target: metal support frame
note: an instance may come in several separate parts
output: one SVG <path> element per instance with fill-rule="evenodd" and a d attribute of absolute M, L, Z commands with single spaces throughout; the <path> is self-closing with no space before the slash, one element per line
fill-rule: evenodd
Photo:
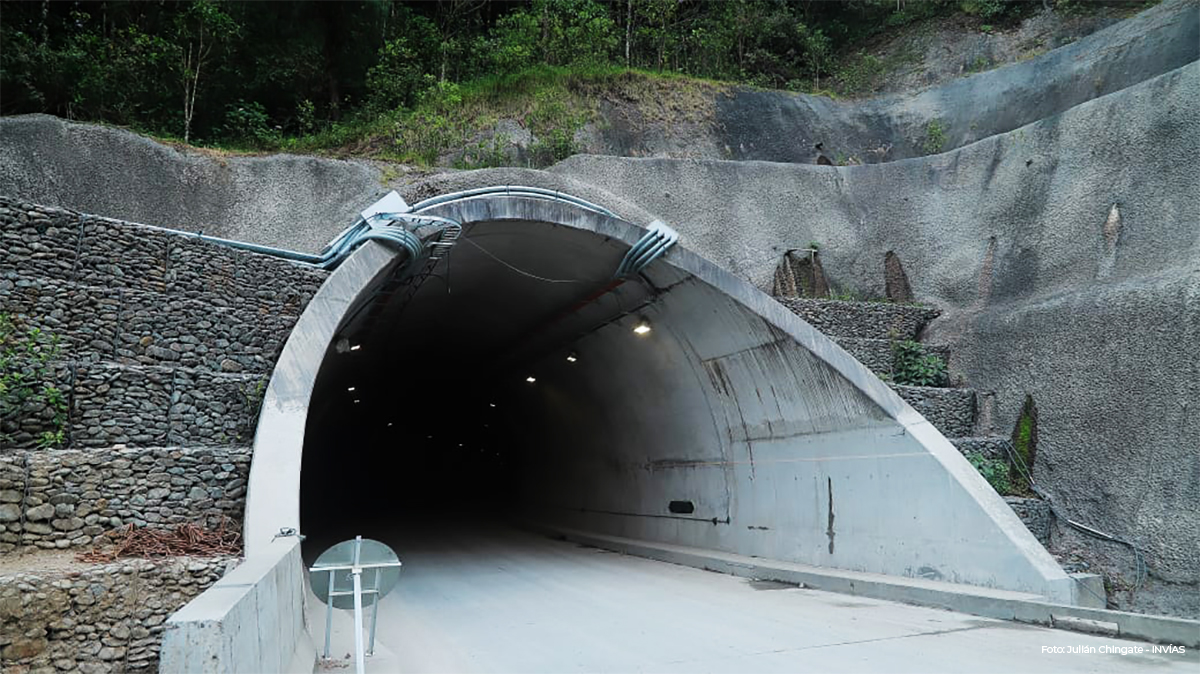
<path fill-rule="evenodd" d="M 351 565 L 315 566 L 309 570 L 314 573 L 329 572 L 329 583 L 326 601 L 327 606 L 324 650 L 323 658 L 330 658 L 333 605 L 334 597 L 352 595 L 354 599 L 354 615 L 356 670 L 358 674 L 365 674 L 365 656 L 373 655 L 380 597 L 380 574 L 377 570 L 374 579 L 374 587 L 365 591 L 362 587 L 362 573 L 364 569 L 377 569 L 402 566 L 401 562 L 384 562 L 365 564 L 361 563 L 362 536 L 356 536 L 353 558 Z M 368 648 L 364 648 L 363 629 L 363 598 L 367 594 L 374 595 Z M 338 591 L 335 586 L 335 572 L 350 570 L 353 583 L 353 589 Z"/>

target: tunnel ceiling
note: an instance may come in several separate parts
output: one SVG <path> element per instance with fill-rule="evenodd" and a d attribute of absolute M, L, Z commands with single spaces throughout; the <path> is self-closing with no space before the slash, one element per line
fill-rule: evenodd
<path fill-rule="evenodd" d="M 405 294 L 406 285 L 391 293 L 375 295 L 341 333 L 359 350 L 339 354 L 333 349 L 328 360 L 328 385 L 336 386 L 387 370 L 412 374 L 435 372 L 443 380 L 486 377 L 516 369 L 543 356 L 547 350 L 570 348 L 570 344 L 608 321 L 637 310 L 687 276 L 664 266 L 645 273 L 643 277 L 614 286 L 613 274 L 629 246 L 596 234 L 548 223 L 522 221 L 482 222 L 472 225 L 411 298 Z"/>

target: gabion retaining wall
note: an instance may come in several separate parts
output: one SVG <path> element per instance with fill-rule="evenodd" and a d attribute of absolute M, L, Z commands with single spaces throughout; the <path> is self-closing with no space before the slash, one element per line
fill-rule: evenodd
<path fill-rule="evenodd" d="M 73 363 L 55 363 L 52 374 L 39 383 L 51 383 L 61 390 L 68 401 L 65 445 L 77 447 L 192 445 L 226 445 L 250 443 L 257 419 L 258 409 L 268 378 L 267 374 L 227 374 L 181 368 L 112 365 L 108 363 L 77 365 Z M 41 432 L 52 428 L 48 419 L 52 414 L 45 404 L 30 402 L 22 410 L 0 417 L 0 453 L 34 447 Z"/>
<path fill-rule="evenodd" d="M 25 546 L 60 549 L 86 547 L 101 541 L 103 534 L 131 523 L 138 527 L 165 528 L 184 523 L 198 523 L 213 529 L 226 517 L 227 527 L 240 531 L 251 455 L 250 448 L 153 448 L 135 449 L 22 451 L 0 456 L 0 554 Z"/>
<path fill-rule="evenodd" d="M 976 398 L 974 390 L 907 386 L 891 384 L 892 388 L 908 403 L 947 437 L 965 437 L 974 435 L 974 425 L 976 406 Z"/>
<path fill-rule="evenodd" d="M 922 328 L 941 313 L 938 309 L 928 307 L 880 302 L 868 304 L 835 300 L 776 297 L 777 301 L 825 334 L 832 336 L 877 339 L 915 339 Z"/>
<path fill-rule="evenodd" d="M 38 328 L 61 339 L 61 348 L 48 376 L 36 383 L 57 386 L 67 402 L 64 445 L 81 447 L 241 444 L 250 440 L 267 377 L 298 316 L 328 273 L 279 259 L 236 250 L 144 226 L 0 198 L 0 312 L 17 317 L 22 330 Z M 24 409 L 0 411 L 0 451 L 36 447 L 44 432 L 54 430 L 54 411 L 43 404 L 29 402 Z"/>
<path fill-rule="evenodd" d="M 271 257 L 244 252 L 136 224 L 16 201 L 0 196 L 0 271 L 19 271 L 23 276 L 53 278 L 95 287 L 132 289 L 168 294 L 172 300 L 199 299 L 217 308 L 244 304 L 271 313 L 298 315 L 325 279 L 328 273 Z"/>
<path fill-rule="evenodd" d="M 209 587 L 237 563 L 234 557 L 154 559 L 130 559 L 79 570 L 25 572 L 0 577 L 0 670 L 7 672 L 53 672 L 89 674 L 157 672 L 163 625 L 167 617 Z"/>

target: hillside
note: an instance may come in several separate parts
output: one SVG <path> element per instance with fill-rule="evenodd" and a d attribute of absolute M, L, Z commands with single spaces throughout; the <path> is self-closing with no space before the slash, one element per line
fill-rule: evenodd
<path fill-rule="evenodd" d="M 877 163 L 940 153 L 1043 118 L 1191 62 L 1200 32 L 1174 8 L 1180 3 L 1167 3 L 1112 26 L 1126 6 L 1097 8 L 1088 14 L 1043 11 L 1003 29 L 961 16 L 933 18 L 901 27 L 864 50 L 843 54 L 828 85 L 836 90 L 816 94 L 764 89 L 740 84 L 617 68 L 533 68 L 518 73 L 435 87 L 413 110 L 397 110 L 367 121 L 332 126 L 327 132 L 282 142 L 279 149 L 341 157 L 372 158 L 412 165 L 469 169 L 503 166 L 545 167 L 574 154 L 677 158 L 758 160 L 846 165 Z"/>
<path fill-rule="evenodd" d="M 752 147 L 742 126 L 797 106 L 802 124 L 839 112 L 842 103 L 881 95 L 906 96 L 983 71 L 1043 55 L 1156 3 L 1152 2 L 953 0 L 798 3 L 780 0 L 668 1 L 531 0 L 524 2 L 213 3 L 205 0 L 193 3 L 10 3 L 0 22 L 0 114 L 48 113 L 74 121 L 114 124 L 169 142 L 233 152 L 295 152 L 381 159 L 422 166 L 470 168 L 509 165 L 544 167 L 575 153 L 814 162 L 822 153 L 830 163 L 870 163 L 930 153 L 1000 130 L 985 120 L 968 134 L 928 115 L 909 125 L 907 110 L 865 110 L 866 119 L 853 121 L 871 137 L 840 143 L 847 129 L 818 130 L 806 152 L 777 156 Z M 1118 73 L 1119 82 L 1097 77 L 1090 98 L 1135 82 Z"/>

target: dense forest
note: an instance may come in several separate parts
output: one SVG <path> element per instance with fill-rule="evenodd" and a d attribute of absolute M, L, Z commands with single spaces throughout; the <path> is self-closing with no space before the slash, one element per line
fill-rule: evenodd
<path fill-rule="evenodd" d="M 281 138 L 303 136 L 417 105 L 460 84 L 548 67 L 567 72 L 636 69 L 804 91 L 821 91 L 836 67 L 836 55 L 888 29 L 934 15 L 963 12 L 997 24 L 1041 8 L 1048 0 L 1014 2 L 1003 0 L 750 0 L 707 1 L 693 0 L 504 0 L 224 2 L 133 1 L 42 2 L 4 2 L 0 10 L 0 114 L 45 112 L 72 119 L 108 122 L 191 143 L 273 148 Z"/>

